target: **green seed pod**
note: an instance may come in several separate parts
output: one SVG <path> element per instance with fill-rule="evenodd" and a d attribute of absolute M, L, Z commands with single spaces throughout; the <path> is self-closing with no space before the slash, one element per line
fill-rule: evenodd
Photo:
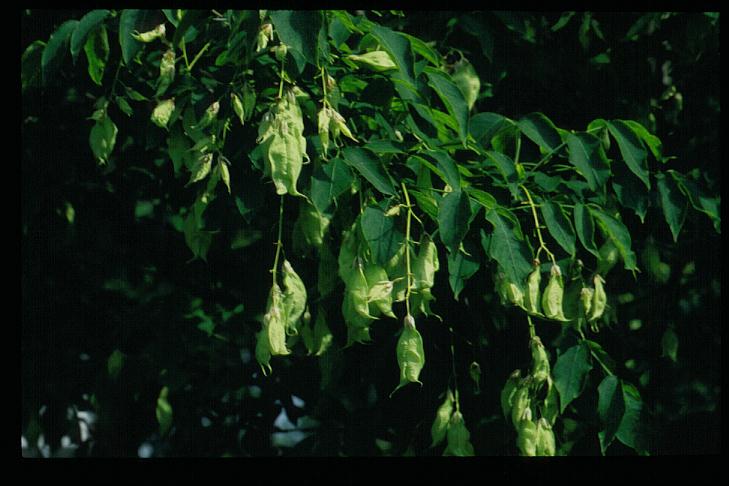
<path fill-rule="evenodd" d="M 438 408 L 435 419 L 431 427 L 431 434 L 432 440 L 431 447 L 434 447 L 441 443 L 446 437 L 447 431 L 451 416 L 453 412 L 454 398 L 452 392 L 448 389 L 446 395 L 445 400 Z"/>
<path fill-rule="evenodd" d="M 425 314 L 430 314 L 429 303 L 435 299 L 430 290 L 433 287 L 435 274 L 439 269 L 439 264 L 437 248 L 435 243 L 425 234 L 420 243 L 420 247 L 418 255 L 414 261 L 412 269 L 413 273 L 413 290 L 415 293 L 413 297 L 413 306 L 416 310 Z"/>
<path fill-rule="evenodd" d="M 273 40 L 273 28 L 270 23 L 262 24 L 256 37 L 256 53 L 266 48 L 268 44 L 268 42 Z"/>
<path fill-rule="evenodd" d="M 393 69 L 397 69 L 396 65 L 390 56 L 386 51 L 373 51 L 360 55 L 351 55 L 346 58 L 360 65 L 368 68 L 374 71 L 379 72 L 387 71 Z"/>
<path fill-rule="evenodd" d="M 542 417 L 548 421 L 553 426 L 559 413 L 559 399 L 556 387 L 553 382 L 550 376 L 547 381 L 547 391 L 546 396 L 543 402 L 540 406 L 540 412 Z"/>
<path fill-rule="evenodd" d="M 318 113 L 317 119 L 318 123 L 318 132 L 322 146 L 324 154 L 327 152 L 329 144 L 329 128 L 331 120 L 329 111 L 330 111 L 327 107 L 323 107 Z"/>
<path fill-rule="evenodd" d="M 162 95 L 173 81 L 175 76 L 175 53 L 174 49 L 168 49 L 162 57 L 160 64 L 160 72 L 156 94 L 158 96 Z"/>
<path fill-rule="evenodd" d="M 131 34 L 134 39 L 140 42 L 147 43 L 151 42 L 157 39 L 165 36 L 166 30 L 165 24 L 160 24 L 152 30 L 142 33 L 136 31 Z"/>
<path fill-rule="evenodd" d="M 521 380 L 521 370 L 516 369 L 509 377 L 501 392 L 500 398 L 502 410 L 505 418 L 508 417 L 512 409 L 512 405 L 514 401 L 514 398 L 518 389 L 518 385 Z"/>
<path fill-rule="evenodd" d="M 382 267 L 372 264 L 367 264 L 364 269 L 364 272 L 368 287 L 368 294 L 367 298 L 369 305 L 370 314 L 374 315 L 381 313 L 389 317 L 396 318 L 392 310 L 392 297 L 393 283 L 388 279 L 386 271 Z"/>
<path fill-rule="evenodd" d="M 175 108 L 174 98 L 170 98 L 159 102 L 153 111 L 151 117 L 151 121 L 161 128 L 167 128 L 167 124 Z"/>
<path fill-rule="evenodd" d="M 337 138 L 340 133 L 354 141 L 357 142 L 357 139 L 354 137 L 346 124 L 346 121 L 343 116 L 336 111 L 337 110 L 330 109 L 330 129 L 334 138 Z"/>
<path fill-rule="evenodd" d="M 228 160 L 223 157 L 219 156 L 218 170 L 219 170 L 221 179 L 226 186 L 227 190 L 229 194 L 231 193 L 230 182 L 230 175 L 228 165 L 224 160 Z"/>
<path fill-rule="evenodd" d="M 286 317 L 282 302 L 283 296 L 280 288 L 277 284 L 273 284 L 270 294 L 267 311 L 264 317 L 264 330 L 267 334 L 269 345 L 271 355 L 286 355 L 291 353 L 286 346 Z"/>
<path fill-rule="evenodd" d="M 596 274 L 593 280 L 595 288 L 592 299 L 590 314 L 588 318 L 588 323 L 596 320 L 602 316 L 606 307 L 607 296 L 603 286 L 604 282 L 603 278 L 598 274 Z"/>
<path fill-rule="evenodd" d="M 511 413 L 512 422 L 515 427 L 524 419 L 526 414 L 531 419 L 531 413 L 530 409 L 531 401 L 529 393 L 528 383 L 523 380 L 517 385 L 517 389 L 513 397 Z"/>
<path fill-rule="evenodd" d="M 551 268 L 549 281 L 542 296 L 542 308 L 546 317 L 550 319 L 562 321 L 568 321 L 564 315 L 562 306 L 564 294 L 564 284 L 559 266 L 553 265 Z"/>
<path fill-rule="evenodd" d="M 321 213 L 312 205 L 308 203 L 302 203 L 299 207 L 299 214 L 294 226 L 293 242 L 295 251 L 301 254 L 307 253 L 309 248 L 320 248 L 323 243 L 323 239 L 330 223 L 330 219 Z"/>
<path fill-rule="evenodd" d="M 392 393 L 408 383 L 416 383 L 423 384 L 419 380 L 419 375 L 425 363 L 425 355 L 423 345 L 422 337 L 415 327 L 412 316 L 406 316 L 404 322 L 403 331 L 398 341 L 396 348 L 396 355 L 400 370 L 400 383 Z"/>
<path fill-rule="evenodd" d="M 205 128 L 210 125 L 217 116 L 220 106 L 219 102 L 215 101 L 206 109 L 204 114 L 200 121 L 194 128 L 199 130 Z"/>
<path fill-rule="evenodd" d="M 540 290 L 541 273 L 539 267 L 539 263 L 535 261 L 535 268 L 529 275 L 527 279 L 527 291 L 524 298 L 524 305 L 528 313 L 534 315 L 541 315 L 539 306 L 540 302 L 539 294 Z"/>
<path fill-rule="evenodd" d="M 517 437 L 517 446 L 522 456 L 532 457 L 536 455 L 537 449 L 537 425 L 530 420 L 523 420 L 517 427 L 518 436 Z"/>
<path fill-rule="evenodd" d="M 307 294 L 304 283 L 295 271 L 288 260 L 284 260 L 283 265 L 282 279 L 285 289 L 283 295 L 282 305 L 286 318 L 286 335 L 294 335 L 298 334 L 297 325 L 299 320 L 304 312 L 306 306 Z"/>
<path fill-rule="evenodd" d="M 581 313 L 585 318 L 589 317 L 592 305 L 592 301 L 594 294 L 594 289 L 587 287 L 583 287 L 580 292 L 580 299 Z"/>
<path fill-rule="evenodd" d="M 514 305 L 520 307 L 524 308 L 524 293 L 520 287 L 516 283 L 512 282 L 507 282 L 506 287 L 506 295 L 509 302 Z"/>
<path fill-rule="evenodd" d="M 282 43 L 277 46 L 273 48 L 273 51 L 277 60 L 281 63 L 285 58 L 288 51 L 288 47 L 284 44 Z"/>
<path fill-rule="evenodd" d="M 240 99 L 235 93 L 231 93 L 231 104 L 235 113 L 238 117 L 243 126 L 245 122 L 245 111 L 243 103 Z"/>
<path fill-rule="evenodd" d="M 346 284 L 356 270 L 355 262 L 357 258 L 358 252 L 359 242 L 357 238 L 359 231 L 356 221 L 349 229 L 343 232 L 341 245 L 338 256 L 338 272 L 340 277 Z"/>
<path fill-rule="evenodd" d="M 539 336 L 536 336 L 531 339 L 530 345 L 532 357 L 532 371 L 531 375 L 536 384 L 540 384 L 548 380 L 550 373 L 550 366 L 548 356 Z"/>
<path fill-rule="evenodd" d="M 369 301 L 368 303 L 369 288 L 363 268 L 358 267 L 350 276 L 347 282 L 345 282 L 346 287 L 345 292 L 345 299 L 349 297 L 349 308 L 361 317 L 369 319 L 375 319 L 369 312 Z"/>
<path fill-rule="evenodd" d="M 256 359 L 261 367 L 264 376 L 268 376 L 272 370 L 270 363 L 271 354 L 269 341 L 268 340 L 268 335 L 265 328 L 256 334 L 256 344 L 255 353 Z"/>
<path fill-rule="evenodd" d="M 556 450 L 554 433 L 550 425 L 545 418 L 540 418 L 537 424 L 536 430 L 535 453 L 538 456 L 554 456 Z"/>
<path fill-rule="evenodd" d="M 447 446 L 444 451 L 444 456 L 460 456 L 462 457 L 475 455 L 474 449 L 470 441 L 470 434 L 465 425 L 465 422 L 460 411 L 455 411 L 452 416 L 449 422 L 447 434 Z"/>
<path fill-rule="evenodd" d="M 212 153 L 208 153 L 202 155 L 196 159 L 196 161 L 191 169 L 191 175 L 190 179 L 187 184 L 188 185 L 199 181 L 203 179 L 208 176 L 211 171 L 212 166 L 213 154 Z"/>

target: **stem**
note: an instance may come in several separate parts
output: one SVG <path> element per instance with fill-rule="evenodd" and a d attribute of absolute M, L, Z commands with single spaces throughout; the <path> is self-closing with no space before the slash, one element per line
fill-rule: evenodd
<path fill-rule="evenodd" d="M 551 159 L 552 156 L 556 154 L 556 152 L 563 148 L 566 144 L 566 142 L 563 142 L 560 144 L 551 151 L 540 160 L 529 172 L 529 174 L 533 173 L 535 171 L 544 163 Z"/>
<path fill-rule="evenodd" d="M 285 57 L 281 62 L 281 68 L 279 76 L 280 76 L 279 88 L 278 97 L 280 100 L 282 97 L 283 92 L 284 76 L 284 67 Z"/>
<path fill-rule="evenodd" d="M 282 234 L 283 219 L 284 209 L 284 195 L 281 195 L 280 204 L 279 214 L 278 229 L 278 233 L 276 245 L 276 250 L 274 262 L 273 267 L 271 271 L 273 276 L 273 284 L 276 285 L 276 279 L 278 264 L 280 253 L 282 246 L 282 240 L 281 242 Z"/>
<path fill-rule="evenodd" d="M 110 91 L 110 93 L 113 97 L 118 78 L 122 65 L 122 61 L 120 60 L 117 66 L 116 72 L 115 72 Z"/>
<path fill-rule="evenodd" d="M 191 70 L 195 64 L 200 58 L 205 51 L 207 50 L 210 45 L 210 41 L 209 40 L 197 54 L 193 60 L 188 67 L 188 71 L 192 71 Z"/>
<path fill-rule="evenodd" d="M 408 192 L 404 182 L 401 182 L 401 186 L 403 190 L 407 209 L 408 209 L 406 221 L 406 234 L 405 238 L 406 252 L 406 265 L 407 281 L 406 294 L 405 298 L 407 315 L 410 315 L 410 301 L 412 282 L 410 255 L 410 234 L 411 224 L 412 208 Z"/>
<path fill-rule="evenodd" d="M 184 38 L 184 36 L 181 41 L 181 48 L 187 71 L 189 72 L 190 70 L 190 65 L 189 65 L 187 56 L 186 51 L 186 46 Z"/>
<path fill-rule="evenodd" d="M 449 328 L 451 339 L 450 347 L 451 357 L 451 372 L 453 377 L 454 383 L 454 396 L 456 407 L 456 411 L 460 411 L 459 396 L 457 378 L 456 368 L 455 363 L 455 355 L 454 334 L 452 326 L 449 323 Z"/>
<path fill-rule="evenodd" d="M 518 138 L 517 137 L 515 156 L 514 160 L 515 164 L 519 163 L 520 152 L 521 146 L 521 133 Z"/>
<path fill-rule="evenodd" d="M 530 338 L 532 338 L 532 339 L 537 336 L 536 335 L 535 328 L 530 315 L 527 315 L 527 319 L 528 321 Z"/>
<path fill-rule="evenodd" d="M 529 204 L 531 208 L 537 234 L 540 244 L 536 257 L 538 259 L 541 251 L 544 250 L 550 258 L 555 266 L 556 264 L 556 260 L 554 256 L 547 248 L 545 244 L 542 236 L 536 211 L 536 207 L 529 192 L 526 187 L 521 183 L 520 186 L 526 194 Z"/>

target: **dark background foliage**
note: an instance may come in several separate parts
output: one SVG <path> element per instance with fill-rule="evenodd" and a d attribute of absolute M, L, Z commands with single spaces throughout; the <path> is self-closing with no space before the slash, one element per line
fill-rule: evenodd
<path fill-rule="evenodd" d="M 509 311 L 483 299 L 493 286 L 483 269 L 468 283 L 458 303 L 452 299 L 445 272 L 436 275 L 434 310 L 453 326 L 454 336 L 434 318 L 419 327 L 428 346 L 423 388 L 408 386 L 389 399 L 398 372 L 394 352 L 396 321 L 384 321 L 373 327 L 374 345 L 348 347 L 335 365 L 341 378 L 322 390 L 318 359 L 302 356 L 279 360 L 273 376 L 263 378 L 252 354 L 255 317 L 263 312 L 275 236 L 275 199 L 248 170 L 233 167 L 231 177 L 243 187 L 240 205 L 232 198 L 217 198 L 208 211 L 214 227 L 228 231 L 240 226 L 260 232 L 260 240 L 242 250 L 231 250 L 228 242 L 215 239 L 206 262 L 193 260 L 173 217 L 188 200 L 181 180 L 172 181 L 167 160 L 150 160 L 149 148 L 160 143 L 149 130 L 115 113 L 125 170 L 97 168 L 88 147 L 90 101 L 85 94 L 95 88 L 85 71 L 66 62 L 55 83 L 22 96 L 21 226 L 22 296 L 22 433 L 30 445 L 27 455 L 137 456 L 142 449 L 156 456 L 366 455 L 441 454 L 430 448 L 430 426 L 449 377 L 451 338 L 457 350 L 455 363 L 464 414 L 478 455 L 516 455 L 512 428 L 501 416 L 498 395 L 510 371 L 529 363 L 526 326 Z M 682 172 L 698 170 L 710 193 L 720 193 L 719 140 L 719 17 L 698 13 L 576 13 L 563 28 L 553 30 L 562 13 L 408 12 L 403 18 L 385 14 L 376 21 L 422 38 L 458 59 L 459 50 L 475 65 L 483 86 L 477 109 L 515 118 L 539 110 L 564 129 L 582 129 L 595 117 L 637 119 L 662 139 L 665 153 L 676 157 L 671 166 Z M 639 386 L 654 425 L 649 449 L 656 454 L 718 453 L 721 421 L 720 237 L 705 216 L 692 211 L 676 244 L 656 204 L 643 222 L 626 212 L 638 256 L 651 241 L 671 268 L 670 280 L 663 284 L 644 271 L 637 283 L 628 272 L 614 271 L 609 286 L 624 293 L 615 324 L 598 335 L 602 345 L 616 359 L 621 376 Z M 572 438 L 567 451 L 577 455 L 600 454 L 594 396 L 586 393 L 575 402 L 579 417 L 564 415 L 561 433 Z M 35 39 L 45 40 L 64 19 L 81 17 L 85 11 L 32 11 L 21 12 L 21 52 Z M 320 425 L 292 448 L 281 443 L 296 437 L 273 427 L 282 407 L 294 425 L 300 417 L 313 417 Z M 155 416 L 156 399 L 162 385 L 169 386 L 175 426 L 168 437 L 160 437 Z M 662 355 L 661 339 L 669 326 L 679 339 L 677 363 Z M 75 411 L 93 411 L 92 440 L 83 441 Z M 107 373 L 107 359 L 117 349 L 125 355 L 123 370 L 115 381 Z M 538 329 L 544 341 L 559 346 L 557 325 Z M 478 389 L 469 377 L 468 368 L 476 360 L 482 371 Z M 213 335 L 198 327 L 203 314 L 215 323 Z M 608 454 L 632 454 L 616 442 Z M 331 326 L 337 340 L 344 341 L 342 331 Z M 66 208 L 75 208 L 71 223 Z"/>

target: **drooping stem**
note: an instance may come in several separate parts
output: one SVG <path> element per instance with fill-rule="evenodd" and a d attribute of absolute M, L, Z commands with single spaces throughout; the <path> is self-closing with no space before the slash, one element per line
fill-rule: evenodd
<path fill-rule="evenodd" d="M 527 315 L 527 319 L 528 321 L 530 338 L 533 339 L 536 335 L 535 328 L 530 315 Z"/>
<path fill-rule="evenodd" d="M 196 63 L 201 57 L 204 52 L 208 49 L 211 43 L 207 42 L 203 47 L 197 54 L 193 60 L 189 65 L 187 68 L 190 72 Z"/>
<path fill-rule="evenodd" d="M 405 245 L 406 257 L 406 294 L 405 299 L 407 315 L 411 315 L 410 310 L 410 301 L 412 282 L 410 255 L 410 236 L 411 226 L 412 208 L 408 192 L 405 184 L 401 181 L 401 186 L 403 190 L 407 208 L 406 225 Z"/>
<path fill-rule="evenodd" d="M 452 326 L 449 323 L 449 328 L 451 339 L 450 347 L 451 359 L 451 372 L 453 377 L 454 387 L 454 399 L 456 407 L 456 411 L 460 411 L 459 396 L 459 392 L 458 388 L 456 368 L 455 361 L 455 353 L 454 334 Z"/>
<path fill-rule="evenodd" d="M 527 197 L 529 204 L 531 208 L 536 230 L 540 245 L 537 251 L 536 258 L 538 259 L 541 251 L 544 250 L 545 252 L 551 259 L 553 264 L 556 265 L 556 260 L 553 254 L 549 251 L 544 242 L 541 231 L 535 205 L 533 200 L 527 188 L 522 184 L 519 185 L 525 193 Z"/>
<path fill-rule="evenodd" d="M 278 98 L 281 99 L 283 94 L 284 76 L 284 66 L 285 58 L 281 60 L 281 65 L 279 77 L 280 77 L 279 87 Z"/>
<path fill-rule="evenodd" d="M 565 146 L 566 146 L 566 142 L 563 142 L 548 153 L 538 162 L 536 164 L 529 172 L 530 174 L 536 171 L 540 166 L 548 161 L 560 150 Z"/>
<path fill-rule="evenodd" d="M 278 229 L 278 233 L 276 245 L 276 250 L 274 262 L 273 266 L 271 270 L 273 279 L 274 286 L 277 282 L 276 278 L 279 259 L 282 246 L 282 229 L 283 225 L 284 203 L 284 195 L 281 195 L 279 213 Z"/>

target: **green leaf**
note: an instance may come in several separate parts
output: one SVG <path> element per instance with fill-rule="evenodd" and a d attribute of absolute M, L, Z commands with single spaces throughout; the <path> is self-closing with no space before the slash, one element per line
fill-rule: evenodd
<path fill-rule="evenodd" d="M 578 171 L 586 180 L 591 190 L 596 191 L 604 185 L 609 175 L 609 170 L 605 153 L 600 141 L 596 136 L 588 133 L 579 133 L 575 134 L 568 134 L 566 138 L 570 163 L 576 167 Z"/>
<path fill-rule="evenodd" d="M 302 54 L 306 61 L 315 66 L 319 65 L 318 37 L 322 26 L 322 12 L 314 10 L 276 10 L 268 12 L 273 23 L 275 31 L 280 40 L 291 49 L 297 51 Z"/>
<path fill-rule="evenodd" d="M 516 171 L 516 166 L 513 160 L 507 155 L 501 152 L 493 151 L 487 151 L 486 154 L 488 158 L 496 167 L 503 176 L 505 180 L 510 186 L 512 189 L 512 194 L 516 189 L 516 185 L 518 182 L 518 175 Z"/>
<path fill-rule="evenodd" d="M 193 25 L 208 12 L 202 9 L 188 9 L 184 11 L 183 15 L 176 28 L 172 41 L 173 46 L 179 47 L 184 38 L 187 42 L 189 39 L 187 35 L 188 32 L 194 32 Z"/>
<path fill-rule="evenodd" d="M 108 36 L 106 28 L 102 25 L 91 33 L 88 38 L 84 48 L 88 63 L 88 72 L 93 82 L 100 86 L 108 58 L 109 54 L 109 45 Z"/>
<path fill-rule="evenodd" d="M 398 68 L 403 80 L 410 85 L 411 89 L 415 89 L 416 85 L 414 70 L 414 62 L 411 45 L 407 38 L 402 34 L 380 25 L 374 25 L 371 30 L 371 34 L 391 56 Z"/>
<path fill-rule="evenodd" d="M 649 174 L 647 164 L 647 154 L 640 140 L 627 124 L 621 120 L 614 120 L 607 123 L 608 129 L 617 142 L 622 156 L 628 167 L 644 184 L 650 190 L 650 185 Z"/>
<path fill-rule="evenodd" d="M 577 235 L 584 248 L 599 258 L 599 253 L 594 240 L 594 221 L 592 216 L 587 207 L 581 203 L 576 203 L 574 209 L 574 213 L 575 227 Z"/>
<path fill-rule="evenodd" d="M 629 171 L 620 167 L 616 167 L 613 173 L 612 183 L 612 187 L 618 200 L 622 206 L 633 210 L 638 217 L 643 222 L 648 209 L 650 205 L 650 199 L 649 195 L 637 179 L 631 175 Z"/>
<path fill-rule="evenodd" d="M 678 235 L 684 223 L 688 204 L 685 195 L 682 194 L 676 182 L 673 177 L 668 177 L 662 173 L 657 173 L 656 176 L 661 205 L 665 219 L 668 224 L 675 242 L 677 241 Z"/>
<path fill-rule="evenodd" d="M 644 126 L 637 122 L 632 120 L 625 120 L 624 123 L 632 130 L 634 134 L 642 140 L 648 147 L 657 161 L 664 163 L 668 161 L 671 158 L 662 156 L 662 142 L 658 137 L 650 133 Z"/>
<path fill-rule="evenodd" d="M 358 147 L 347 147 L 342 152 L 346 163 L 355 169 L 380 192 L 387 195 L 393 195 L 395 191 L 393 184 L 388 174 L 385 169 L 379 161 L 372 158 L 366 150 Z"/>
<path fill-rule="evenodd" d="M 631 250 L 631 236 L 624 224 L 601 210 L 590 208 L 590 213 L 597 219 L 600 226 L 617 248 L 624 262 L 624 268 L 627 270 L 637 270 L 635 253 Z"/>
<path fill-rule="evenodd" d="M 327 163 L 322 164 L 314 171 L 311 181 L 311 200 L 315 207 L 322 213 L 328 213 L 336 198 L 349 189 L 350 189 L 353 181 L 353 176 L 347 164 L 340 159 L 336 158 Z"/>
<path fill-rule="evenodd" d="M 622 382 L 623 395 L 625 410 L 624 414 L 617 431 L 616 436 L 621 442 L 627 446 L 632 448 L 637 452 L 644 455 L 648 453 L 648 436 L 650 419 L 637 389 L 632 385 L 626 382 Z"/>
<path fill-rule="evenodd" d="M 487 210 L 496 208 L 498 204 L 494 196 L 487 192 L 469 186 L 466 190 L 469 195 L 473 199 Z"/>
<path fill-rule="evenodd" d="M 600 437 L 600 443 L 603 455 L 612 442 L 619 427 L 625 411 L 625 406 L 622 388 L 620 380 L 614 375 L 610 375 L 605 377 L 598 387 L 598 415 L 604 427 L 602 435 Z"/>
<path fill-rule="evenodd" d="M 685 176 L 673 170 L 668 170 L 676 181 L 680 189 L 687 197 L 692 206 L 697 210 L 706 214 L 710 217 L 714 224 L 715 230 L 720 234 L 720 225 L 721 221 L 720 212 L 720 196 L 710 196 L 695 182 L 689 179 Z"/>
<path fill-rule="evenodd" d="M 57 30 L 51 35 L 43 51 L 41 59 L 42 80 L 45 86 L 49 81 L 54 75 L 63 62 L 66 55 L 70 38 L 79 23 L 77 20 L 68 20 L 59 26 Z"/>
<path fill-rule="evenodd" d="M 458 190 L 446 194 L 439 202 L 438 217 L 438 224 L 441 240 L 448 249 L 452 252 L 457 251 L 458 247 L 468 231 L 471 214 L 471 208 L 468 196 L 465 192 Z"/>
<path fill-rule="evenodd" d="M 361 226 L 362 232 L 369 246 L 374 262 L 378 265 L 384 265 L 393 257 L 394 257 L 404 240 L 404 236 L 395 227 L 395 221 L 393 217 L 388 217 L 380 207 L 368 206 L 363 213 L 361 219 Z"/>
<path fill-rule="evenodd" d="M 128 66 L 137 54 L 142 49 L 143 44 L 135 39 L 132 35 L 135 31 L 145 32 L 149 20 L 154 12 L 150 10 L 126 9 L 122 11 L 119 22 L 119 40 L 124 63 Z"/>
<path fill-rule="evenodd" d="M 587 377 L 592 367 L 589 350 L 586 344 L 580 343 L 568 349 L 558 357 L 553 370 L 555 385 L 560 395 L 560 412 L 563 413 L 568 405 L 581 394 Z"/>
<path fill-rule="evenodd" d="M 418 38 L 405 33 L 402 33 L 410 42 L 412 50 L 423 57 L 427 60 L 432 64 L 436 66 L 440 66 L 440 56 L 437 51 L 436 51 L 422 40 Z"/>
<path fill-rule="evenodd" d="M 25 93 L 26 89 L 30 87 L 39 87 L 41 75 L 41 60 L 46 44 L 40 40 L 36 40 L 27 47 L 21 58 L 21 94 Z"/>
<path fill-rule="evenodd" d="M 541 205 L 541 211 L 545 221 L 548 230 L 558 244 L 570 255 L 574 256 L 575 252 L 575 234 L 568 219 L 564 215 L 560 207 L 556 204 L 550 201 L 543 201 Z"/>
<path fill-rule="evenodd" d="M 562 142 L 560 135 L 553 123 L 546 116 L 541 113 L 532 113 L 523 117 L 519 120 L 518 125 L 521 130 L 527 137 L 533 141 L 543 149 L 548 152 L 556 149 Z"/>
<path fill-rule="evenodd" d="M 433 151 L 426 154 L 431 156 L 437 161 L 438 167 L 442 173 L 444 181 L 454 190 L 459 190 L 461 186 L 460 174 L 454 160 L 444 151 Z"/>
<path fill-rule="evenodd" d="M 109 10 L 103 9 L 96 10 L 93 10 L 82 17 L 72 35 L 70 42 L 70 50 L 72 57 L 75 62 L 81 50 L 86 43 L 86 40 L 90 33 L 98 27 L 109 14 Z"/>
<path fill-rule="evenodd" d="M 589 347 L 593 357 L 603 366 L 611 373 L 615 374 L 616 370 L 616 364 L 615 362 L 606 351 L 602 348 L 600 344 L 594 341 L 590 340 L 585 340 Z"/>
<path fill-rule="evenodd" d="M 428 77 L 430 86 L 435 90 L 445 105 L 449 113 L 457 124 L 459 137 L 465 147 L 468 134 L 468 124 L 469 108 L 463 94 L 460 89 L 447 74 L 434 68 L 426 67 L 424 71 Z"/>
<path fill-rule="evenodd" d="M 490 146 L 491 138 L 507 123 L 506 119 L 500 114 L 488 112 L 482 112 L 471 117 L 469 124 L 469 130 L 472 137 L 483 146 L 486 147 Z"/>
<path fill-rule="evenodd" d="M 448 253 L 447 261 L 449 276 L 449 283 L 454 295 L 454 299 L 458 301 L 458 297 L 465 285 L 465 281 L 473 276 L 478 270 L 480 266 L 480 261 L 474 256 L 476 252 L 470 252 L 467 255 L 464 251 L 460 250 Z"/>
<path fill-rule="evenodd" d="M 514 282 L 523 282 L 532 269 L 532 256 L 521 235 L 515 231 L 515 227 L 495 209 L 486 211 L 485 218 L 493 225 L 494 229 L 488 246 L 484 248 L 490 257 L 498 262 L 506 274 L 509 281 Z"/>

